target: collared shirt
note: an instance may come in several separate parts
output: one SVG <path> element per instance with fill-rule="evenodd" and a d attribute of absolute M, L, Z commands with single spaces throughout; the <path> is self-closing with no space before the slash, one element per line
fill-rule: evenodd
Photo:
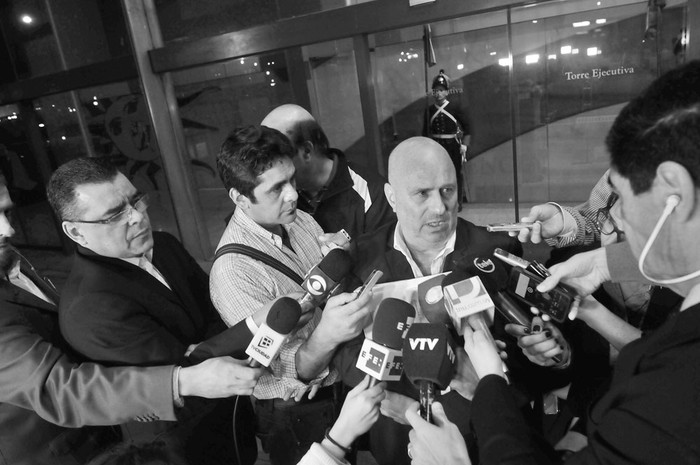
<path fill-rule="evenodd" d="M 394 242 L 393 246 L 395 249 L 403 254 L 411 267 L 415 278 L 424 276 L 418 265 L 413 258 L 409 248 L 400 230 L 400 223 L 397 223 L 394 233 Z M 456 240 L 456 229 L 455 229 L 444 246 L 431 262 L 430 269 L 430 275 L 442 273 L 446 257 L 453 252 Z"/>
<path fill-rule="evenodd" d="M 227 325 L 231 326 L 251 315 L 278 297 L 303 290 L 300 286 L 284 274 L 251 257 L 238 254 L 225 254 L 214 262 L 210 275 L 210 291 L 212 302 Z M 251 246 L 271 256 L 303 276 L 323 258 L 317 236 L 324 233 L 310 215 L 298 210 L 296 220 L 288 225 L 283 225 L 289 237 L 293 250 L 283 245 L 282 238 L 258 225 L 239 208 L 237 207 L 219 243 L 218 248 L 230 243 L 236 243 Z M 307 384 L 298 379 L 295 358 L 296 352 L 317 326 L 321 316 L 321 309 L 316 309 L 315 315 L 304 327 L 293 333 L 282 347 L 279 357 L 271 362 L 271 371 L 266 371 L 256 385 L 253 394 L 258 399 L 281 398 L 291 392 L 293 397 L 297 391 L 308 389 L 308 384 L 330 385 L 337 379 L 336 370 L 324 369 L 316 378 Z"/>
<path fill-rule="evenodd" d="M 148 273 L 159 281 L 169 289 L 172 290 L 172 289 L 163 276 L 152 263 L 153 250 L 152 248 L 143 255 L 139 257 L 125 258 L 119 258 L 126 262 L 136 266 L 142 269 Z"/>
<path fill-rule="evenodd" d="M 7 276 L 10 283 L 28 292 L 50 304 L 56 304 L 57 302 L 52 301 L 32 280 L 21 272 L 20 265 L 20 261 L 17 261 L 13 267 L 10 270 Z"/>

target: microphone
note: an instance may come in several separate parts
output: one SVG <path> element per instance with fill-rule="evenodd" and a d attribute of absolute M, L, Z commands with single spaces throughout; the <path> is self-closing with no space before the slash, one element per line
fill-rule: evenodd
<path fill-rule="evenodd" d="M 332 249 L 319 263 L 308 272 L 302 284 L 305 294 L 299 300 L 303 314 L 312 310 L 324 303 L 340 282 L 350 271 L 352 267 L 352 261 L 348 253 L 342 249 Z"/>
<path fill-rule="evenodd" d="M 416 311 L 412 305 L 402 300 L 394 298 L 386 298 L 380 304 L 374 318 L 372 333 L 372 339 L 366 338 L 363 344 L 356 364 L 357 368 L 372 377 L 370 387 L 381 381 L 396 381 L 400 380 L 403 369 L 402 349 L 404 338 L 408 330 L 413 323 Z"/>
<path fill-rule="evenodd" d="M 283 297 L 276 301 L 270 309 L 265 322 L 255 334 L 244 352 L 249 356 L 248 365 L 254 367 L 264 366 L 268 367 L 273 359 L 277 356 L 288 335 L 295 327 L 301 315 L 301 305 L 295 300 L 288 297 Z"/>
<path fill-rule="evenodd" d="M 455 370 L 455 355 L 452 339 L 446 326 L 442 324 L 428 323 L 416 323 L 411 326 L 404 341 L 403 351 L 404 371 L 408 379 L 419 388 L 420 416 L 428 422 L 432 422 L 431 406 L 434 400 L 436 388 L 442 390 L 446 389 L 453 377 Z"/>
<path fill-rule="evenodd" d="M 495 344 L 490 334 L 486 320 L 486 313 L 490 317 L 493 313 L 495 305 L 479 276 L 469 275 L 466 271 L 456 270 L 445 278 L 442 285 L 445 298 L 445 306 L 459 335 L 464 334 L 464 329 L 467 324 L 474 330 L 482 330 L 487 336 Z"/>
<path fill-rule="evenodd" d="M 192 352 L 188 355 L 188 358 L 194 365 L 210 358 L 227 355 L 240 360 L 247 358 L 245 350 L 252 339 L 257 326 L 253 320 L 253 316 L 250 316 L 245 319 L 230 327 L 218 334 L 198 344 Z"/>
<path fill-rule="evenodd" d="M 220 356 L 229 356 L 241 360 L 248 358 L 245 351 L 259 328 L 259 324 L 265 321 L 275 304 L 274 302 L 270 307 L 265 307 L 218 334 L 211 337 L 197 345 L 193 351 L 188 355 L 188 359 L 192 362 L 196 364 L 208 359 Z M 281 299 L 289 299 L 287 296 Z"/>
<path fill-rule="evenodd" d="M 448 327 L 452 326 L 452 322 L 446 309 L 445 304 L 442 286 L 445 276 L 441 274 L 432 277 L 418 284 L 416 293 L 418 298 L 420 308 L 423 314 L 430 323 L 441 323 L 447 325 Z"/>

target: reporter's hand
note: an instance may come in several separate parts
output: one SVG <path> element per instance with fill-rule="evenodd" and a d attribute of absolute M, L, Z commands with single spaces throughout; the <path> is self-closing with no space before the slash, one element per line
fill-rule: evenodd
<path fill-rule="evenodd" d="M 427 423 L 418 413 L 418 405 L 415 401 L 405 414 L 406 418 L 413 429 L 409 433 L 410 442 L 408 447 L 409 455 L 412 459 L 411 465 L 471 465 L 465 442 L 456 425 L 448 420 L 442 406 L 439 402 L 434 402 L 431 407 L 434 424 Z"/>
<path fill-rule="evenodd" d="M 484 333 L 479 330 L 475 331 L 468 327 L 466 327 L 463 334 L 464 340 L 464 347 L 469 358 L 479 379 L 490 374 L 496 374 L 500 376 L 504 376 L 503 365 L 500 355 Z"/>
<path fill-rule="evenodd" d="M 518 342 L 518 346 L 522 349 L 524 355 L 532 362 L 541 366 L 553 366 L 567 361 L 570 356 L 570 350 L 569 345 L 558 328 L 549 321 L 545 322 L 540 317 L 534 317 L 530 328 L 519 325 L 511 324 L 506 325 L 505 329 L 511 335 L 517 338 Z M 552 359 L 556 356 L 560 356 L 562 360 L 558 362 Z"/>
<path fill-rule="evenodd" d="M 386 383 L 383 382 L 369 388 L 371 378 L 368 374 L 358 385 L 349 392 L 345 400 L 340 413 L 329 433 L 331 437 L 342 445 L 349 446 L 358 437 L 368 431 L 377 420 L 379 416 L 379 407 L 380 403 L 385 397 L 385 393 Z"/>
<path fill-rule="evenodd" d="M 562 263 L 554 265 L 548 269 L 551 275 L 542 282 L 536 289 L 541 292 L 547 292 L 553 289 L 560 281 L 573 287 L 579 296 L 583 298 L 593 293 L 601 284 L 610 280 L 606 254 L 604 248 L 599 248 L 594 250 L 574 255 L 568 260 Z M 568 317 L 572 320 L 576 317 L 579 302 L 577 300 Z"/>
<path fill-rule="evenodd" d="M 208 398 L 223 398 L 238 395 L 251 395 L 258 379 L 264 373 L 264 368 L 254 368 L 248 367 L 245 361 L 233 359 L 232 357 L 224 356 L 209 359 L 196 365 L 180 368 L 178 382 L 179 391 L 181 396 L 196 396 Z"/>
<path fill-rule="evenodd" d="M 386 391 L 386 395 L 383 401 L 381 402 L 380 411 L 383 415 L 391 419 L 400 424 L 407 425 L 408 423 L 405 417 L 405 413 L 408 407 L 415 402 L 413 399 L 398 393 L 390 391 Z"/>
<path fill-rule="evenodd" d="M 320 245 L 322 254 L 325 256 L 332 250 L 336 248 L 341 248 L 347 252 L 350 248 L 350 241 L 347 236 L 339 231 L 335 233 L 325 233 L 317 237 Z"/>
<path fill-rule="evenodd" d="M 322 314 L 322 317 L 315 331 L 321 336 L 326 343 L 335 347 L 353 338 L 372 321 L 373 314 L 368 305 L 371 295 L 371 291 L 365 295 L 360 297 L 355 293 L 346 293 L 340 294 L 329 299 Z"/>
<path fill-rule="evenodd" d="M 524 228 L 517 232 L 509 232 L 510 237 L 517 236 L 519 241 L 524 243 L 531 242 L 536 244 L 541 242 L 542 240 L 554 237 L 564 233 L 564 221 L 561 212 L 555 205 L 549 204 L 534 205 L 527 216 L 522 218 L 520 222 L 535 223 L 532 228 Z"/>
<path fill-rule="evenodd" d="M 476 387 L 479 381 L 479 377 L 476 372 L 467 354 L 463 348 L 459 347 L 456 350 L 456 374 L 450 383 L 450 387 L 455 390 L 467 400 L 472 400 Z"/>

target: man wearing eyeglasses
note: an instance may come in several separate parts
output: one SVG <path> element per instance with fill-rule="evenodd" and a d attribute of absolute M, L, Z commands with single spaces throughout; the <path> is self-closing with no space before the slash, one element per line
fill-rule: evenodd
<path fill-rule="evenodd" d="M 73 267 L 66 283 L 59 308 L 60 328 L 67 342 L 83 357 L 108 365 L 139 365 L 146 366 L 184 362 L 188 347 L 224 330 L 224 325 L 209 299 L 208 276 L 175 238 L 167 233 L 153 232 L 147 212 L 148 198 L 138 191 L 129 180 L 112 165 L 102 159 L 82 158 L 70 161 L 58 168 L 49 181 L 48 198 L 61 223 L 64 233 L 77 244 Z M 190 463 L 225 464 L 236 463 L 231 424 L 234 400 L 202 401 L 188 398 L 178 416 L 179 422 L 127 423 L 121 426 L 125 439 L 137 442 L 148 442 L 157 438 L 165 441 L 171 451 Z M 253 436 L 238 438 L 244 463 L 253 463 L 257 451 Z M 247 397 L 243 406 L 252 415 Z"/>

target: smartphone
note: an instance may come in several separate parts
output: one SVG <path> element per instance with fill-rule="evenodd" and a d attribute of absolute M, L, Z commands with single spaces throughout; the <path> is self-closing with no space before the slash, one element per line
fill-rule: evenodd
<path fill-rule="evenodd" d="M 565 285 L 561 284 L 548 292 L 542 293 L 535 289 L 545 279 L 540 276 L 534 274 L 520 267 L 514 267 L 511 271 L 507 287 L 507 291 L 512 295 L 529 305 L 535 307 L 544 313 L 548 315 L 554 320 L 560 323 L 565 321 L 573 305 L 576 294 L 574 290 Z"/>
<path fill-rule="evenodd" d="M 530 266 L 530 262 L 522 258 L 508 252 L 500 248 L 496 248 L 493 253 L 495 257 L 508 264 L 512 266 L 519 266 L 526 269 Z"/>
<path fill-rule="evenodd" d="M 358 298 L 362 297 L 367 293 L 371 291 L 374 286 L 383 275 L 382 271 L 375 269 L 370 274 L 361 287 L 358 294 Z"/>
<path fill-rule="evenodd" d="M 524 228 L 531 229 L 535 223 L 527 223 L 519 222 L 517 223 L 499 223 L 489 224 L 486 228 L 488 232 L 502 232 L 519 231 Z"/>

